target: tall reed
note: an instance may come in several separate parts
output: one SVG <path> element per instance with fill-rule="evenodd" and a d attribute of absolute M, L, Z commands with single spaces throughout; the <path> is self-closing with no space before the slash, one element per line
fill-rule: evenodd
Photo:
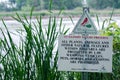
<path fill-rule="evenodd" d="M 60 75 L 61 73 L 62 72 L 58 72 L 57 69 L 57 58 L 58 52 L 56 48 L 57 46 L 57 39 L 59 35 L 59 33 L 65 34 L 68 30 L 69 29 L 64 30 L 66 29 L 62 28 L 62 20 L 61 18 L 60 25 L 61 26 L 57 26 L 57 22 L 55 17 L 49 17 L 49 22 L 47 28 L 44 28 L 44 26 L 42 26 L 42 17 L 36 17 L 37 22 L 32 22 L 32 12 L 34 11 L 31 11 L 29 19 L 25 16 L 19 16 L 19 14 L 16 14 L 16 17 L 13 17 L 15 20 L 22 24 L 22 25 L 24 32 L 23 32 L 20 34 L 24 33 L 26 35 L 20 37 L 20 42 L 18 47 L 14 42 L 10 32 L 7 27 L 3 19 L 3 23 L 4 24 L 6 31 L 6 33 L 1 29 L 2 34 L 4 38 L 2 39 L 1 40 L 3 49 L 1 50 L 6 54 L 4 55 L 0 55 L 1 59 L 1 63 L 3 64 L 4 68 L 4 72 L 0 74 L 0 79 L 3 80 L 58 80 L 64 78 Z"/>

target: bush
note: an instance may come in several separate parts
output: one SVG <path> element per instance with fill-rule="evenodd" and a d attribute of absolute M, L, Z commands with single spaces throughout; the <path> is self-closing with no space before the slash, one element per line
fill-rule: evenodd
<path fill-rule="evenodd" d="M 118 26 L 116 22 L 113 22 L 109 24 L 107 28 L 106 28 L 101 31 L 103 33 L 101 35 L 109 36 L 113 36 L 113 74 L 108 76 L 112 76 L 112 78 L 108 80 L 120 80 L 120 65 L 119 67 L 120 63 L 120 46 L 119 48 L 120 44 L 120 26 Z"/>

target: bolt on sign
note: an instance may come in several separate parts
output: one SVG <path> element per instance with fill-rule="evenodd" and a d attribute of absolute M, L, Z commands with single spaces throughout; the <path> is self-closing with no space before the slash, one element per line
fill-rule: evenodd
<path fill-rule="evenodd" d="M 111 56 L 112 52 L 112 37 L 110 36 L 111 37 L 101 36 L 88 36 L 72 35 L 60 35 L 59 38 L 58 46 L 59 48 L 58 53 L 59 51 L 58 57 L 59 55 L 58 60 L 58 70 L 61 71 L 72 71 L 89 72 L 112 72 L 112 54 Z"/>

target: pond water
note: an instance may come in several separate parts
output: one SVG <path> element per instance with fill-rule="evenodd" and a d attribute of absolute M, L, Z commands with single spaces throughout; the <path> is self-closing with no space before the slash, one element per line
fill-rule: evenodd
<path fill-rule="evenodd" d="M 19 41 L 20 43 L 20 38 L 18 32 L 16 32 L 22 29 L 23 29 L 22 25 L 16 21 L 14 20 L 5 20 L 5 23 L 7 27 L 11 33 L 15 33 L 10 35 L 12 36 L 12 37 L 16 44 L 18 45 Z M 65 29 L 71 28 L 70 29 L 68 33 L 69 35 L 71 33 L 74 27 L 78 21 L 79 19 L 79 17 L 73 17 L 72 20 L 69 18 L 63 18 L 63 26 L 65 26 Z M 100 26 L 102 26 L 102 24 L 105 19 L 110 19 L 107 17 L 103 17 L 99 18 L 100 22 L 99 20 L 100 25 L 99 27 L 98 24 L 97 19 L 94 17 L 92 17 L 92 19 L 96 26 L 97 30 L 100 30 L 102 28 Z M 42 25 L 45 29 L 47 27 L 49 20 L 48 22 L 48 18 L 43 18 L 42 21 Z M 113 17 L 113 19 L 112 20 L 117 22 L 117 23 L 120 27 L 120 17 Z M 0 29 L 1 27 L 4 32 L 5 32 L 5 28 L 1 20 L 0 22 Z M 60 19 L 61 18 L 57 18 L 57 23 L 59 26 Z M 36 21 L 36 19 L 34 19 L 31 21 L 35 23 Z M 2 34 L 1 36 L 0 34 L 0 38 L 2 38 Z M 107 26 L 107 24 L 104 25 Z M 73 23 L 72 21 L 73 19 Z M 1 30 L 0 33 L 1 34 Z"/>

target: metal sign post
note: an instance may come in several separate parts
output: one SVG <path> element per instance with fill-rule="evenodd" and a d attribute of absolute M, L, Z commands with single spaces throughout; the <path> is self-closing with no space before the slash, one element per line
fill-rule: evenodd
<path fill-rule="evenodd" d="M 83 7 L 83 14 L 81 18 L 80 19 L 72 32 L 72 34 L 82 34 L 82 36 L 89 36 L 89 34 L 96 35 L 98 34 L 97 30 L 95 26 L 90 17 L 89 12 L 90 12 L 88 7 Z M 82 72 L 81 76 L 81 80 L 88 80 L 88 72 Z M 85 38 L 85 40 L 86 40 L 86 39 Z"/>
<path fill-rule="evenodd" d="M 81 80 L 88 80 L 88 76 L 89 78 L 88 73 L 89 72 L 82 72 L 81 76 Z M 89 13 L 89 8 L 87 7 L 83 7 L 83 12 L 85 13 Z M 86 33 L 86 29 L 84 34 L 81 35 L 85 36 L 87 36 L 90 35 Z"/>
<path fill-rule="evenodd" d="M 83 6 L 84 6 L 83 9 L 83 14 L 79 21 L 78 22 L 76 26 L 72 32 L 74 33 L 72 34 L 82 34 L 82 36 L 89 36 L 89 34 L 96 34 L 94 35 L 98 34 L 97 30 L 89 15 L 89 11 L 90 13 L 89 8 L 88 6 L 87 8 L 87 4 L 86 1 L 84 1 Z M 82 72 L 81 79 L 82 80 L 88 80 L 88 72 Z M 81 22 L 82 22 L 82 23 L 81 24 Z M 80 29 L 80 27 L 81 27 L 81 28 Z"/>
<path fill-rule="evenodd" d="M 81 80 L 88 80 L 88 72 L 82 72 L 81 76 Z M 83 10 L 83 12 L 87 12 L 85 11 L 89 12 L 89 8 L 88 7 L 84 7 Z M 83 36 L 90 36 L 88 35 L 90 34 L 86 33 L 86 29 L 82 35 Z M 85 20 L 84 19 L 84 21 L 85 21 Z M 86 38 L 85 39 L 86 41 Z"/>
<path fill-rule="evenodd" d="M 89 14 L 89 8 L 87 7 L 83 7 L 83 14 L 77 23 L 71 34 L 72 35 L 61 35 L 59 36 L 58 45 L 58 64 L 58 71 L 69 71 L 82 72 L 81 76 L 81 80 L 88 80 L 89 74 L 88 76 L 88 72 L 106 72 L 111 73 L 112 71 L 112 40 L 113 40 L 111 36 L 107 37 L 103 36 L 99 36 L 96 28 Z"/>

